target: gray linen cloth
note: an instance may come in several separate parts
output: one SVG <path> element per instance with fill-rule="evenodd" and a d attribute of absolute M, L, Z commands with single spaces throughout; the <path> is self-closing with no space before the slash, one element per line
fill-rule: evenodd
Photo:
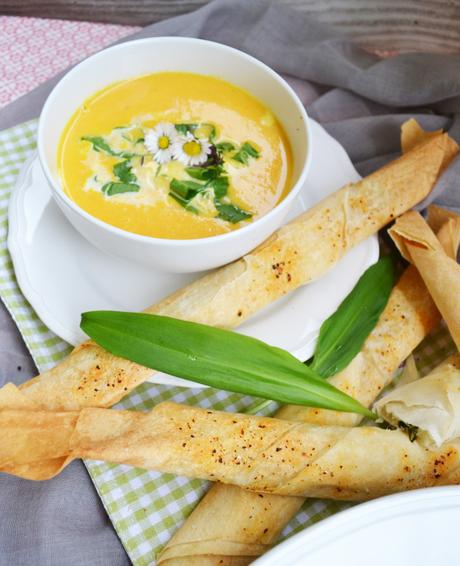
<path fill-rule="evenodd" d="M 200 37 L 228 44 L 254 55 L 285 76 L 300 96 L 310 115 L 319 121 L 346 149 L 361 174 L 367 174 L 399 153 L 399 126 L 410 116 L 415 116 L 425 128 L 445 128 L 460 142 L 460 55 L 406 54 L 383 60 L 359 48 L 339 33 L 275 2 L 234 0 L 216 0 L 195 12 L 149 26 L 127 39 L 167 35 Z M 107 565 L 115 566 L 129 564 L 129 560 L 114 532 L 82 464 L 76 461 L 53 481 L 33 483 L 0 474 L 0 566 L 44 565 L 48 566 Z M 1 313 L 0 385 L 8 381 L 19 383 L 33 375 L 34 366 L 7 312 Z M 39 115 L 44 100 L 58 78 L 45 83 L 0 111 L 0 130 Z M 460 172 L 460 160 L 456 161 L 439 182 L 433 194 L 438 203 L 460 210 L 460 193 L 457 188 L 456 178 Z"/>

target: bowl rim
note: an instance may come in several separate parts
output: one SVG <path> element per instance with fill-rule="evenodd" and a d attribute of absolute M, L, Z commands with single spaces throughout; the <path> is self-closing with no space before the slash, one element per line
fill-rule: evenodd
<path fill-rule="evenodd" d="M 150 244 L 168 245 L 172 247 L 195 246 L 201 244 L 212 244 L 238 238 L 254 230 L 259 226 L 268 222 L 283 208 L 287 207 L 297 196 L 305 182 L 312 158 L 312 138 L 310 121 L 306 111 L 298 96 L 286 80 L 270 67 L 256 58 L 238 49 L 219 43 L 203 39 L 177 36 L 161 36 L 132 40 L 108 47 L 84 59 L 67 72 L 53 88 L 47 98 L 40 114 L 37 133 L 37 145 L 39 160 L 54 195 L 81 217 L 112 234 L 136 242 Z M 51 112 L 54 101 L 58 95 L 62 84 L 71 79 L 90 61 L 96 61 L 108 52 L 115 52 L 125 49 L 134 44 L 149 44 L 158 42 L 190 44 L 201 44 L 222 51 L 231 52 L 235 55 L 247 60 L 264 71 L 276 82 L 282 86 L 293 102 L 303 120 L 307 140 L 306 157 L 297 180 L 285 198 L 281 201 L 268 212 L 247 225 L 235 230 L 222 234 L 199 238 L 181 239 L 162 238 L 134 233 L 112 225 L 88 213 L 69 197 L 52 175 L 44 153 L 45 122 Z"/>

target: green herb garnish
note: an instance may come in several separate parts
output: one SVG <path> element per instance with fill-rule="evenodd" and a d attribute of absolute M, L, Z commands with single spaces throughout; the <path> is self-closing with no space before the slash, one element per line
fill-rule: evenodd
<path fill-rule="evenodd" d="M 234 224 L 252 217 L 252 214 L 231 203 L 227 195 L 230 183 L 223 160 L 218 152 L 234 152 L 231 158 L 241 163 L 247 165 L 252 158 L 256 159 L 260 157 L 260 152 L 248 141 L 244 142 L 239 148 L 229 141 L 216 142 L 217 134 L 216 126 L 211 123 L 181 123 L 173 125 L 177 132 L 183 135 L 191 133 L 195 136 L 208 138 L 211 143 L 211 150 L 207 160 L 199 166 L 186 167 L 185 171 L 194 181 L 171 179 L 169 196 L 189 211 L 198 214 L 199 210 L 192 205 L 191 201 L 199 194 L 208 191 L 208 195 L 213 199 L 217 212 L 216 217 Z M 113 166 L 114 181 L 106 183 L 102 188 L 102 192 L 109 196 L 127 192 L 136 192 L 140 190 L 137 177 L 132 170 L 131 158 L 139 155 L 142 167 L 145 155 L 114 150 L 103 136 L 86 136 L 81 138 L 91 143 L 95 151 L 104 153 L 111 156 L 125 159 Z M 121 130 L 121 136 L 135 144 L 146 142 L 141 128 L 137 128 L 136 133 L 125 134 L 124 130 L 132 130 L 131 127 L 121 126 L 115 129 Z M 160 175 L 161 165 L 159 163 L 154 176 Z"/>
<path fill-rule="evenodd" d="M 246 212 L 233 205 L 221 203 L 219 199 L 223 198 L 227 192 L 229 184 L 229 179 L 225 176 L 213 178 L 202 184 L 192 181 L 181 181 L 173 178 L 170 183 L 170 190 L 169 195 L 185 208 L 192 210 L 190 203 L 198 194 L 206 191 L 212 189 L 214 193 L 215 206 L 219 213 L 219 217 L 234 223 L 238 222 L 242 219 L 250 217 Z"/>
<path fill-rule="evenodd" d="M 186 170 L 187 174 L 193 178 L 204 181 L 208 181 L 213 179 L 217 179 L 224 171 L 223 167 L 219 165 L 213 165 L 215 166 L 203 167 L 187 167 Z"/>
<path fill-rule="evenodd" d="M 191 204 L 191 200 L 199 193 L 205 190 L 206 186 L 192 181 L 180 181 L 176 179 L 172 179 L 170 183 L 170 190 L 169 195 L 181 205 L 189 211 L 198 214 L 199 211 Z"/>
<path fill-rule="evenodd" d="M 80 139 L 90 142 L 93 146 L 93 149 L 98 152 L 101 151 L 110 155 L 116 156 L 119 154 L 110 148 L 109 144 L 101 137 L 97 137 L 85 136 Z"/>
<path fill-rule="evenodd" d="M 235 145 L 233 143 L 223 141 L 225 142 L 222 142 L 215 144 L 216 150 L 220 152 L 227 152 L 232 151 L 235 149 Z"/>
<path fill-rule="evenodd" d="M 206 137 L 211 143 L 214 143 L 216 139 L 217 133 L 215 125 L 211 123 L 201 123 L 199 126 L 200 133 L 197 132 L 198 136 L 202 137 Z M 204 132 L 202 131 L 205 130 Z"/>
<path fill-rule="evenodd" d="M 112 149 L 106 141 L 102 137 L 96 136 L 84 136 L 80 139 L 90 142 L 93 146 L 93 149 L 98 152 L 102 152 L 112 156 L 115 156 L 128 158 L 133 157 L 133 154 L 128 152 L 118 152 Z"/>
<path fill-rule="evenodd" d="M 137 177 L 132 172 L 132 166 L 129 160 L 125 160 L 114 165 L 113 170 L 114 175 L 118 177 L 119 181 L 105 183 L 101 190 L 108 196 L 112 196 L 118 194 L 130 192 L 137 192 L 141 189 L 138 183 L 137 185 Z"/>
<path fill-rule="evenodd" d="M 174 178 L 170 184 L 170 196 L 181 196 L 175 199 L 183 206 L 188 208 L 192 199 L 199 193 L 207 189 L 212 189 L 214 193 L 214 200 L 215 206 L 218 212 L 218 218 L 232 223 L 236 223 L 251 218 L 252 214 L 230 203 L 225 203 L 220 200 L 227 195 L 229 184 L 229 178 L 225 175 L 225 171 L 221 165 L 206 167 L 190 167 L 186 168 L 187 173 L 193 178 L 206 182 L 201 184 L 190 181 L 180 181 Z"/>
<path fill-rule="evenodd" d="M 214 194 L 216 199 L 220 199 L 226 196 L 228 190 L 229 184 L 229 178 L 225 176 L 221 176 L 208 182 L 206 185 L 214 190 Z"/>
<path fill-rule="evenodd" d="M 394 274 L 393 263 L 389 257 L 383 257 L 375 264 L 366 270 L 354 288 L 337 309 L 321 326 L 319 337 L 314 356 L 309 366 L 323 377 L 329 377 L 344 369 L 360 350 L 365 340 L 376 324 L 381 313 L 386 305 L 393 286 Z"/>
<path fill-rule="evenodd" d="M 241 163 L 248 166 L 250 158 L 258 159 L 260 156 L 260 152 L 252 145 L 248 142 L 244 142 L 240 148 L 232 157 L 232 159 Z"/>
<path fill-rule="evenodd" d="M 185 199 L 190 200 L 196 196 L 200 192 L 204 190 L 205 185 L 200 184 L 193 181 L 181 181 L 177 179 L 172 179 L 170 183 L 170 191 L 175 193 Z"/>
<path fill-rule="evenodd" d="M 226 221 L 233 223 L 237 223 L 243 220 L 251 218 L 252 214 L 243 210 L 240 208 L 232 204 L 223 203 L 216 200 L 215 205 L 218 211 L 218 217 Z"/>
<path fill-rule="evenodd" d="M 176 131 L 177 131 L 183 135 L 185 135 L 189 132 L 193 133 L 199 125 L 195 123 L 181 123 L 179 124 L 175 124 L 175 127 Z"/>
<path fill-rule="evenodd" d="M 104 184 L 101 190 L 108 196 L 112 196 L 118 194 L 130 192 L 138 192 L 140 188 L 139 185 L 133 183 L 113 182 L 109 182 Z"/>
<path fill-rule="evenodd" d="M 114 175 L 118 177 L 122 183 L 137 183 L 137 178 L 132 172 L 132 166 L 129 160 L 125 160 L 114 165 L 113 170 Z"/>
<path fill-rule="evenodd" d="M 314 371 L 286 351 L 269 345 L 259 340 L 230 331 L 167 317 L 149 314 L 106 311 L 95 311 L 82 314 L 81 329 L 96 342 L 114 355 L 120 356 L 150 368 L 217 388 L 276 400 L 280 402 L 312 406 L 346 412 L 354 412 L 373 418 L 374 414 L 355 400 L 316 375 Z"/>
<path fill-rule="evenodd" d="M 192 205 L 191 205 L 190 201 L 185 199 L 179 195 L 172 192 L 170 192 L 169 195 L 172 198 L 179 204 L 188 211 L 193 213 L 195 214 L 199 214 L 199 210 Z"/>
<path fill-rule="evenodd" d="M 179 195 L 178 195 L 171 192 L 170 191 L 169 196 L 175 200 L 184 208 L 188 211 L 193 213 L 195 214 L 199 214 L 199 210 L 191 204 L 190 200 L 185 199 Z"/>
<path fill-rule="evenodd" d="M 216 139 L 217 134 L 216 129 L 214 125 L 211 124 L 209 125 L 211 129 L 209 135 L 209 139 L 211 143 L 214 143 Z"/>

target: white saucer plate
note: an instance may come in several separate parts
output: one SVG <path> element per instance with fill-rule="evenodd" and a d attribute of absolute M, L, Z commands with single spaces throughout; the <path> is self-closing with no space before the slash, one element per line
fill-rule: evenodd
<path fill-rule="evenodd" d="M 45 325 L 61 338 L 75 346 L 86 338 L 79 328 L 81 312 L 103 309 L 131 311 L 140 311 L 201 275 L 197 274 L 173 274 L 154 271 L 150 268 L 107 255 L 90 244 L 70 225 L 54 202 L 37 157 L 33 156 L 25 165 L 18 178 L 10 200 L 8 246 L 20 288 Z M 377 237 L 373 236 L 350 251 L 322 278 L 297 290 L 266 308 L 239 327 L 238 331 L 286 349 L 302 360 L 308 359 L 312 354 L 321 323 L 332 313 L 351 290 L 365 269 L 377 260 L 379 251 Z M 312 165 L 307 181 L 292 209 L 289 218 L 293 218 L 345 184 L 360 178 L 343 148 L 318 124 L 312 121 L 313 147 Z M 181 379 L 156 373 L 155 383 L 201 386 Z"/>
<path fill-rule="evenodd" d="M 361 566 L 431 566 L 436 565 L 455 566 L 460 563 L 458 548 L 456 544 L 460 519 L 460 486 L 449 486 L 424 489 L 389 496 L 359 505 L 328 518 L 290 538 L 254 562 L 253 566 L 316 566 L 320 565 Z"/>

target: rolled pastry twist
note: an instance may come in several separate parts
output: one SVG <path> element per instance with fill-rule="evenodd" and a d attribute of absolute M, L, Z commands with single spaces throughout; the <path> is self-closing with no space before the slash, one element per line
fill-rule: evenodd
<path fill-rule="evenodd" d="M 75 458 L 89 458 L 227 483 L 260 493 L 360 501 L 403 490 L 460 482 L 460 440 L 451 441 L 438 449 L 428 450 L 399 430 L 383 430 L 376 427 L 355 427 L 321 426 L 304 423 L 295 423 L 278 419 L 220 412 L 162 402 L 149 413 L 93 408 L 85 408 L 78 412 L 53 412 L 23 408 L 18 410 L 8 409 L 0 411 L 0 470 L 32 479 L 47 479 L 46 463 L 62 458 L 65 464 Z"/>

